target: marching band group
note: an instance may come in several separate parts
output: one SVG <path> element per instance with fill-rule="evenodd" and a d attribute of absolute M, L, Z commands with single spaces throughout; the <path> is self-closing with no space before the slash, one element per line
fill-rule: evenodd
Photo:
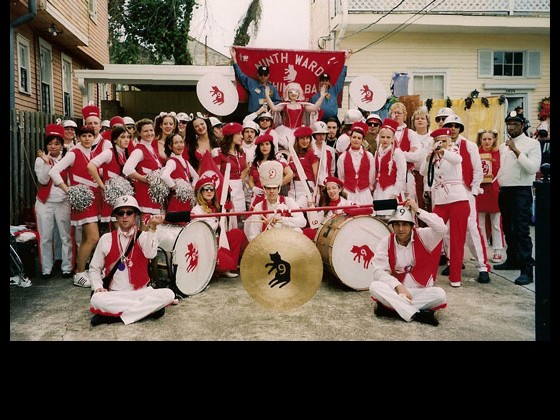
<path fill-rule="evenodd" d="M 449 107 L 441 110 L 436 118 L 439 128 L 429 132 L 428 110 L 421 106 L 413 116 L 417 132 L 406 126 L 407 108 L 398 101 L 389 108 L 389 118 L 381 119 L 377 114 L 365 115 L 360 110 L 347 110 L 342 131 L 332 138 L 331 127 L 339 121 L 328 114 L 322 121 L 316 118 L 330 86 L 328 75 L 321 77 L 321 88 L 313 103 L 302 101 L 303 93 L 297 83 L 288 84 L 283 101 L 267 80 L 268 68 L 260 66 L 257 81 L 244 75 L 234 63 L 236 74 L 249 88 L 249 114 L 242 123 L 222 123 L 215 117 L 169 112 L 134 122 L 130 117 L 112 117 L 109 129 L 102 132 L 100 109 L 91 104 L 83 108 L 84 126 L 68 121 L 46 126 L 45 149 L 36 160 L 35 169 L 39 183 L 36 207 L 43 278 L 51 278 L 57 247 L 64 279 L 73 276 L 75 285 L 92 289 L 91 310 L 97 317 L 93 325 L 103 322 L 104 317 L 120 317 L 126 324 L 158 312 L 175 300 L 169 293 L 109 299 L 96 292 L 109 290 L 130 293 L 147 287 L 146 275 L 132 268 L 157 257 L 157 226 L 164 222 L 159 215 L 186 212 L 209 224 L 219 240 L 216 274 L 236 278 L 240 259 L 247 244 L 264 230 L 281 227 L 299 230 L 313 241 L 319 229 L 331 218 L 343 214 L 351 218 L 353 213 L 335 208 L 371 204 L 378 200 L 394 199 L 403 205 L 394 210 L 375 211 L 375 204 L 365 213 L 393 227 L 379 243 L 373 261 L 371 296 L 377 303 L 377 316 L 398 313 L 402 318 L 437 325 L 433 312 L 447 303 L 444 290 L 433 287 L 442 247 L 449 260 L 450 286 L 461 287 L 461 270 L 465 242 L 476 261 L 480 283 L 489 283 L 485 236 L 481 231 L 477 203 L 482 206 L 479 196 L 484 191 L 484 211 L 491 213 L 494 262 L 501 261 L 501 241 L 496 179 L 500 157 L 494 137 L 479 139 L 480 146 L 461 135 L 465 126 Z M 118 268 L 107 287 L 100 282 L 116 264 Z M 332 207 L 324 211 L 292 211 L 319 206 Z M 489 172 L 483 172 L 482 154 L 491 163 Z M 150 227 L 133 242 L 141 224 Z M 127 216 L 134 216 L 135 226 L 129 226 Z M 124 254 L 132 240 L 131 255 Z M 67 140 L 75 130 L 74 144 Z"/>

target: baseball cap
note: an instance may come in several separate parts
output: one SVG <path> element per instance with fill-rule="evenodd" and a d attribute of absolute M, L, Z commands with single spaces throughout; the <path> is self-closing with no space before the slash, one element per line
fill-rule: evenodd
<path fill-rule="evenodd" d="M 262 65 L 258 67 L 257 70 L 258 75 L 269 75 L 270 71 L 269 67 L 267 66 Z"/>

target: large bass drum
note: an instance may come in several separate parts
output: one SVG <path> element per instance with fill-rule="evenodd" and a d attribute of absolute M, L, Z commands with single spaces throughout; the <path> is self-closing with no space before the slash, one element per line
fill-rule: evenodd
<path fill-rule="evenodd" d="M 372 267 L 371 262 L 374 256 L 374 250 L 380 240 L 392 232 L 386 223 L 374 217 L 366 215 L 352 217 L 342 214 L 329 219 L 318 229 L 315 239 L 315 243 L 321 255 L 323 263 L 328 267 L 329 271 L 333 274 L 345 285 L 355 290 L 368 290 L 372 280 Z"/>

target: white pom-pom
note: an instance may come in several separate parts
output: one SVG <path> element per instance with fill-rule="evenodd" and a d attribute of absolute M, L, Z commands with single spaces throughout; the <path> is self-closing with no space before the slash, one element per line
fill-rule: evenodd
<path fill-rule="evenodd" d="M 148 191 L 151 200 L 161 205 L 165 204 L 169 195 L 170 190 L 168 186 L 161 179 L 160 174 L 160 170 L 157 170 L 150 173 L 146 176 L 149 184 Z"/>
<path fill-rule="evenodd" d="M 104 196 L 106 202 L 112 207 L 115 205 L 116 200 L 120 197 L 125 195 L 129 195 L 134 196 L 135 191 L 132 185 L 128 180 L 121 176 L 116 176 L 108 180 L 105 185 Z"/>
<path fill-rule="evenodd" d="M 176 189 L 175 194 L 179 201 L 184 203 L 189 202 L 193 208 L 196 204 L 196 198 L 194 190 L 191 184 L 183 179 L 176 179 Z"/>
<path fill-rule="evenodd" d="M 68 189 L 68 198 L 72 209 L 78 212 L 81 212 L 89 208 L 92 204 L 94 197 L 94 193 L 90 188 L 82 184 L 71 186 Z"/>

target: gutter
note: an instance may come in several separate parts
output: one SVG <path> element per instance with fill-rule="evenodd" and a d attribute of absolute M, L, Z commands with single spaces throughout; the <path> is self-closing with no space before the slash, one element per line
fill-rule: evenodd
<path fill-rule="evenodd" d="M 14 40 L 15 42 L 14 28 L 15 28 L 30 21 L 36 17 L 37 13 L 37 0 L 29 0 L 28 5 L 29 13 L 25 15 L 19 16 L 10 22 L 10 91 L 10 108 L 11 110 L 15 109 L 15 53 Z"/>

